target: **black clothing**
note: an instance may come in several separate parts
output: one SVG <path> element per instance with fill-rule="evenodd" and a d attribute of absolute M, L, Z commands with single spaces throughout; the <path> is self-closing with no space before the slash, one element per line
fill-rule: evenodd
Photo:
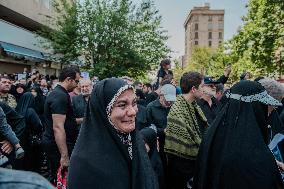
<path fill-rule="evenodd" d="M 157 75 L 157 81 L 155 87 L 155 89 L 158 89 L 160 84 L 159 82 L 159 78 L 163 78 L 162 79 L 167 75 L 169 75 L 173 76 L 173 72 L 170 70 L 169 69 L 167 74 L 166 71 L 161 67 L 158 72 Z"/>
<path fill-rule="evenodd" d="M 56 179 L 57 170 L 59 167 L 60 158 L 61 156 L 54 138 L 53 125 L 52 114 L 57 114 L 66 115 L 64 126 L 65 131 L 66 135 L 66 143 L 68 152 L 70 157 L 77 138 L 78 133 L 78 129 L 73 111 L 70 97 L 66 89 L 59 85 L 47 96 L 45 103 L 44 110 L 46 124 L 45 129 L 43 136 L 43 144 L 51 169 L 51 178 L 54 182 Z"/>
<path fill-rule="evenodd" d="M 164 137 L 164 129 L 166 128 L 167 124 L 167 116 L 170 110 L 170 108 L 166 108 L 162 106 L 158 98 L 156 100 L 150 103 L 147 107 L 147 119 L 148 125 L 154 124 L 157 128 L 158 137 Z"/>
<path fill-rule="evenodd" d="M 16 135 L 19 139 L 20 141 L 23 138 L 25 129 L 26 127 L 25 117 L 16 112 L 16 111 L 5 103 L 1 102 L 0 101 L 0 106 L 3 110 L 6 116 L 7 121 L 10 126 L 11 126 L 13 131 L 14 131 Z"/>
<path fill-rule="evenodd" d="M 75 118 L 82 118 L 86 116 L 87 101 L 86 101 L 85 97 L 82 94 L 72 97 L 72 102 L 74 114 Z"/>
<path fill-rule="evenodd" d="M 218 82 L 223 84 L 224 85 L 227 81 L 228 79 L 229 78 L 224 75 L 223 75 L 216 81 Z"/>
<path fill-rule="evenodd" d="M 28 125 L 31 130 L 39 133 L 40 132 L 43 130 L 43 127 L 41 122 L 36 112 L 35 111 L 35 98 L 29 91 L 22 96 L 17 104 L 16 111 L 20 114 L 25 117 L 27 125 Z"/>
<path fill-rule="evenodd" d="M 42 157 L 41 149 L 40 146 L 34 146 L 30 143 L 31 141 L 31 137 L 37 134 L 40 138 L 43 130 L 43 126 L 39 117 L 35 111 L 35 97 L 29 92 L 28 92 L 23 95 L 22 96 L 17 104 L 16 111 L 20 114 L 25 117 L 26 124 L 27 126 L 25 130 L 25 136 L 21 141 L 22 146 L 25 151 L 25 155 L 20 164 L 20 160 L 19 160 L 17 165 L 19 169 L 21 169 L 29 171 L 38 172 L 39 174 L 40 170 Z"/>
<path fill-rule="evenodd" d="M 46 118 L 46 125 L 45 130 L 43 136 L 43 142 L 45 143 L 49 143 L 55 145 L 56 145 L 55 138 L 54 139 L 53 125 L 52 114 L 57 114 L 66 115 L 66 119 L 64 124 L 64 128 L 66 133 L 66 140 L 67 144 L 75 144 L 77 138 L 78 132 L 77 126 L 72 106 L 70 97 L 66 89 L 59 85 L 55 87 L 55 88 L 47 97 L 44 108 L 44 110 Z"/>
<path fill-rule="evenodd" d="M 166 155 L 164 151 L 165 139 L 165 134 L 164 129 L 166 128 L 167 124 L 167 117 L 170 110 L 170 108 L 166 108 L 162 106 L 158 98 L 154 101 L 150 103 L 147 107 L 146 111 L 147 113 L 147 120 L 148 126 L 152 124 L 154 124 L 157 128 L 157 133 L 159 144 L 159 148 L 160 148 L 159 152 L 163 165 L 164 170 L 166 176 L 166 172 L 167 162 Z"/>
<path fill-rule="evenodd" d="M 283 132 L 284 128 L 283 124 L 279 115 L 277 111 L 278 110 L 273 110 L 270 114 L 268 118 L 268 123 L 271 127 L 269 134 L 269 140 L 273 140 L 271 139 L 277 134 Z"/>
<path fill-rule="evenodd" d="M 152 92 L 147 94 L 146 95 L 146 103 L 147 105 L 158 98 L 159 96 L 156 92 Z"/>
<path fill-rule="evenodd" d="M 168 75 L 168 74 L 173 76 L 173 72 L 170 70 L 169 69 L 167 74 L 166 71 L 162 68 L 160 68 L 157 74 L 158 80 L 160 77 L 163 78 L 167 75 Z"/>
<path fill-rule="evenodd" d="M 206 119 L 207 117 L 207 123 L 208 121 L 209 125 L 211 125 L 216 117 L 220 110 L 221 105 L 220 102 L 218 102 L 213 96 L 212 99 L 212 103 L 211 108 L 208 103 L 208 102 L 203 99 L 199 99 L 197 102 L 200 107 L 205 115 Z"/>
<path fill-rule="evenodd" d="M 187 182 L 189 182 L 189 179 L 193 177 L 195 168 L 196 160 L 193 160 L 182 158 L 172 154 L 167 154 L 168 162 L 168 177 L 167 181 L 168 189 L 184 189 L 188 188 L 187 186 Z M 192 186 L 192 183 L 190 183 L 191 185 L 189 186 Z"/>
<path fill-rule="evenodd" d="M 148 127 L 147 128 L 143 128 L 139 133 L 141 134 L 143 139 L 145 143 L 147 143 L 150 149 L 150 150 L 148 153 L 152 166 L 156 174 L 157 178 L 157 179 L 159 182 L 159 187 L 160 189 L 165 188 L 164 172 L 162 162 L 159 153 L 157 149 L 157 135 L 153 129 Z"/>
<path fill-rule="evenodd" d="M 138 110 L 138 112 L 136 116 L 136 129 L 139 130 L 140 130 L 148 126 L 147 123 L 147 119 L 146 108 L 144 106 L 137 104 Z"/>
<path fill-rule="evenodd" d="M 111 124 L 108 119 L 107 111 L 107 107 L 115 98 L 119 90 L 125 89 L 127 83 L 120 79 L 113 78 L 103 80 L 97 83 L 91 95 L 87 109 L 86 119 L 81 128 L 79 136 L 71 157 L 68 179 L 68 189 L 76 189 L 80 188 L 89 189 L 93 188 L 102 189 L 154 189 L 158 188 L 153 169 L 152 168 L 142 139 L 136 130 L 130 132 L 132 144 L 132 159 L 130 158 L 128 148 L 122 141 L 118 134 L 118 132 Z"/>
<path fill-rule="evenodd" d="M 196 169 L 197 171 L 194 178 L 194 189 L 240 189 L 248 189 L 257 188 L 260 189 L 272 189 L 283 188 L 283 184 L 277 167 L 275 159 L 268 147 L 267 134 L 268 136 L 267 121 L 267 106 L 258 101 L 250 102 L 245 102 L 229 98 L 226 104 L 206 133 L 200 146 Z M 265 90 L 259 83 L 250 81 L 241 81 L 231 88 L 231 93 L 246 96 L 260 93 Z"/>

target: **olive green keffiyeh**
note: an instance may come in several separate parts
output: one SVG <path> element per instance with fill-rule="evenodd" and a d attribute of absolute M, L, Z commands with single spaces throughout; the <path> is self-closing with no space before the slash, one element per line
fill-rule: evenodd
<path fill-rule="evenodd" d="M 198 152 L 199 146 L 201 142 L 201 134 L 199 130 L 199 127 L 196 116 L 197 114 L 201 119 L 201 120 L 207 123 L 206 117 L 196 102 L 190 103 L 187 102 L 182 95 L 177 97 L 177 100 L 172 107 L 169 113 L 168 118 L 166 131 L 165 146 L 165 152 L 184 158 L 189 159 L 196 159 Z"/>

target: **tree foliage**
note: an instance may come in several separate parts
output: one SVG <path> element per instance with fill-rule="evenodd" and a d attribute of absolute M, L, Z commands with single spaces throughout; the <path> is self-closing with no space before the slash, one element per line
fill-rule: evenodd
<path fill-rule="evenodd" d="M 57 6 L 59 9 L 55 9 L 59 16 L 55 20 L 55 24 L 56 32 L 47 32 L 43 30 L 50 42 L 51 46 L 56 52 L 60 52 L 66 60 L 75 61 L 82 55 L 85 60 L 83 68 L 102 78 L 127 75 L 134 78 L 142 77 L 146 75 L 148 71 L 157 66 L 160 59 L 166 56 L 169 50 L 165 43 L 168 38 L 165 32 L 161 26 L 161 17 L 156 9 L 152 0 L 143 0 L 139 6 L 134 6 L 130 0 L 86 0 L 80 3 L 76 3 L 72 6 L 66 6 L 66 1 L 63 0 L 63 6 Z M 62 49 L 71 51 L 59 51 Z M 66 12 L 64 15 L 62 12 Z M 65 44 L 63 41 L 65 38 Z"/>
<path fill-rule="evenodd" d="M 268 73 L 275 74 L 275 72 L 279 70 L 279 61 L 276 61 L 275 54 L 280 47 L 283 47 L 284 39 L 284 1 L 280 0 L 250 0 L 248 4 L 248 11 L 247 16 L 243 17 L 244 25 L 240 30 L 237 35 L 236 34 L 230 42 L 232 49 L 232 57 L 235 62 L 246 60 L 251 63 L 251 67 L 259 70 L 264 73 Z"/>

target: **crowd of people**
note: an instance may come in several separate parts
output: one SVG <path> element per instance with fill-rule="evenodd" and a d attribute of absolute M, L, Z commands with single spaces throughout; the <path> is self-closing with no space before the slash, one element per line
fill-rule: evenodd
<path fill-rule="evenodd" d="M 63 170 L 68 172 L 67 181 L 67 189 L 115 188 L 122 189 L 128 188 L 139 189 L 183 189 L 187 188 L 202 189 L 229 189 L 240 188 L 277 189 L 284 188 L 283 179 L 284 166 L 282 155 L 284 151 L 283 133 L 284 111 L 282 107 L 284 95 L 284 86 L 271 78 L 261 77 L 251 80 L 251 75 L 246 72 L 240 76 L 240 81 L 229 88 L 226 84 L 231 72 L 229 66 L 217 80 L 197 72 L 187 72 L 182 75 L 180 83 L 176 84 L 171 69 L 171 61 L 167 59 L 162 61 L 154 84 L 135 81 L 131 77 L 110 78 L 99 81 L 81 77 L 79 68 L 74 66 L 63 68 L 58 76 L 44 76 L 34 70 L 30 73 L 25 69 L 23 73 L 26 77 L 18 79 L 13 75 L 0 75 L 0 139 L 1 147 L 0 166 L 5 168 L 3 172 L 10 176 L 14 171 L 9 169 L 31 171 L 41 174 L 55 186 L 59 175 Z M 14 180 L 10 178 L 10 182 L 21 182 L 21 172 L 15 172 Z M 37 177 L 43 188 L 53 188 L 45 181 Z"/>

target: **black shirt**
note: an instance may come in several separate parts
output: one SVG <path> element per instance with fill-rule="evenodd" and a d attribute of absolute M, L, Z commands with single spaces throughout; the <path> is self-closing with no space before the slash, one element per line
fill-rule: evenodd
<path fill-rule="evenodd" d="M 166 108 L 162 106 L 159 100 L 160 99 L 157 99 L 149 104 L 148 105 L 146 110 L 147 114 L 147 119 L 148 125 L 154 124 L 157 128 L 157 133 L 159 137 L 163 137 L 164 135 L 164 129 L 166 128 L 167 124 L 167 116 L 170 110 L 170 108 Z"/>
<path fill-rule="evenodd" d="M 83 95 L 81 93 L 80 95 L 74 96 L 72 98 L 73 111 L 74 111 L 75 118 L 81 118 L 85 117 L 87 105 L 87 101 Z"/>
<path fill-rule="evenodd" d="M 159 97 L 157 93 L 156 92 L 153 92 L 146 94 L 146 103 L 147 105 L 158 98 Z"/>
<path fill-rule="evenodd" d="M 198 100 L 197 102 L 200 107 L 205 115 L 205 116 L 207 119 L 209 125 L 213 124 L 212 123 L 216 117 L 216 116 L 220 110 L 221 105 L 220 102 L 219 102 L 214 98 L 212 98 L 212 103 L 211 108 L 208 103 L 208 102 L 203 99 Z"/>
<path fill-rule="evenodd" d="M 46 119 L 46 126 L 43 137 L 43 141 L 46 143 L 57 145 L 56 144 L 54 136 L 52 114 L 57 114 L 66 115 L 66 119 L 64 125 L 64 127 L 66 135 L 66 140 L 67 144 L 69 144 L 74 145 L 76 141 L 78 133 L 77 125 L 76 122 L 72 106 L 70 97 L 66 89 L 59 85 L 55 87 L 55 88 L 47 97 L 44 108 L 44 112 Z"/>

